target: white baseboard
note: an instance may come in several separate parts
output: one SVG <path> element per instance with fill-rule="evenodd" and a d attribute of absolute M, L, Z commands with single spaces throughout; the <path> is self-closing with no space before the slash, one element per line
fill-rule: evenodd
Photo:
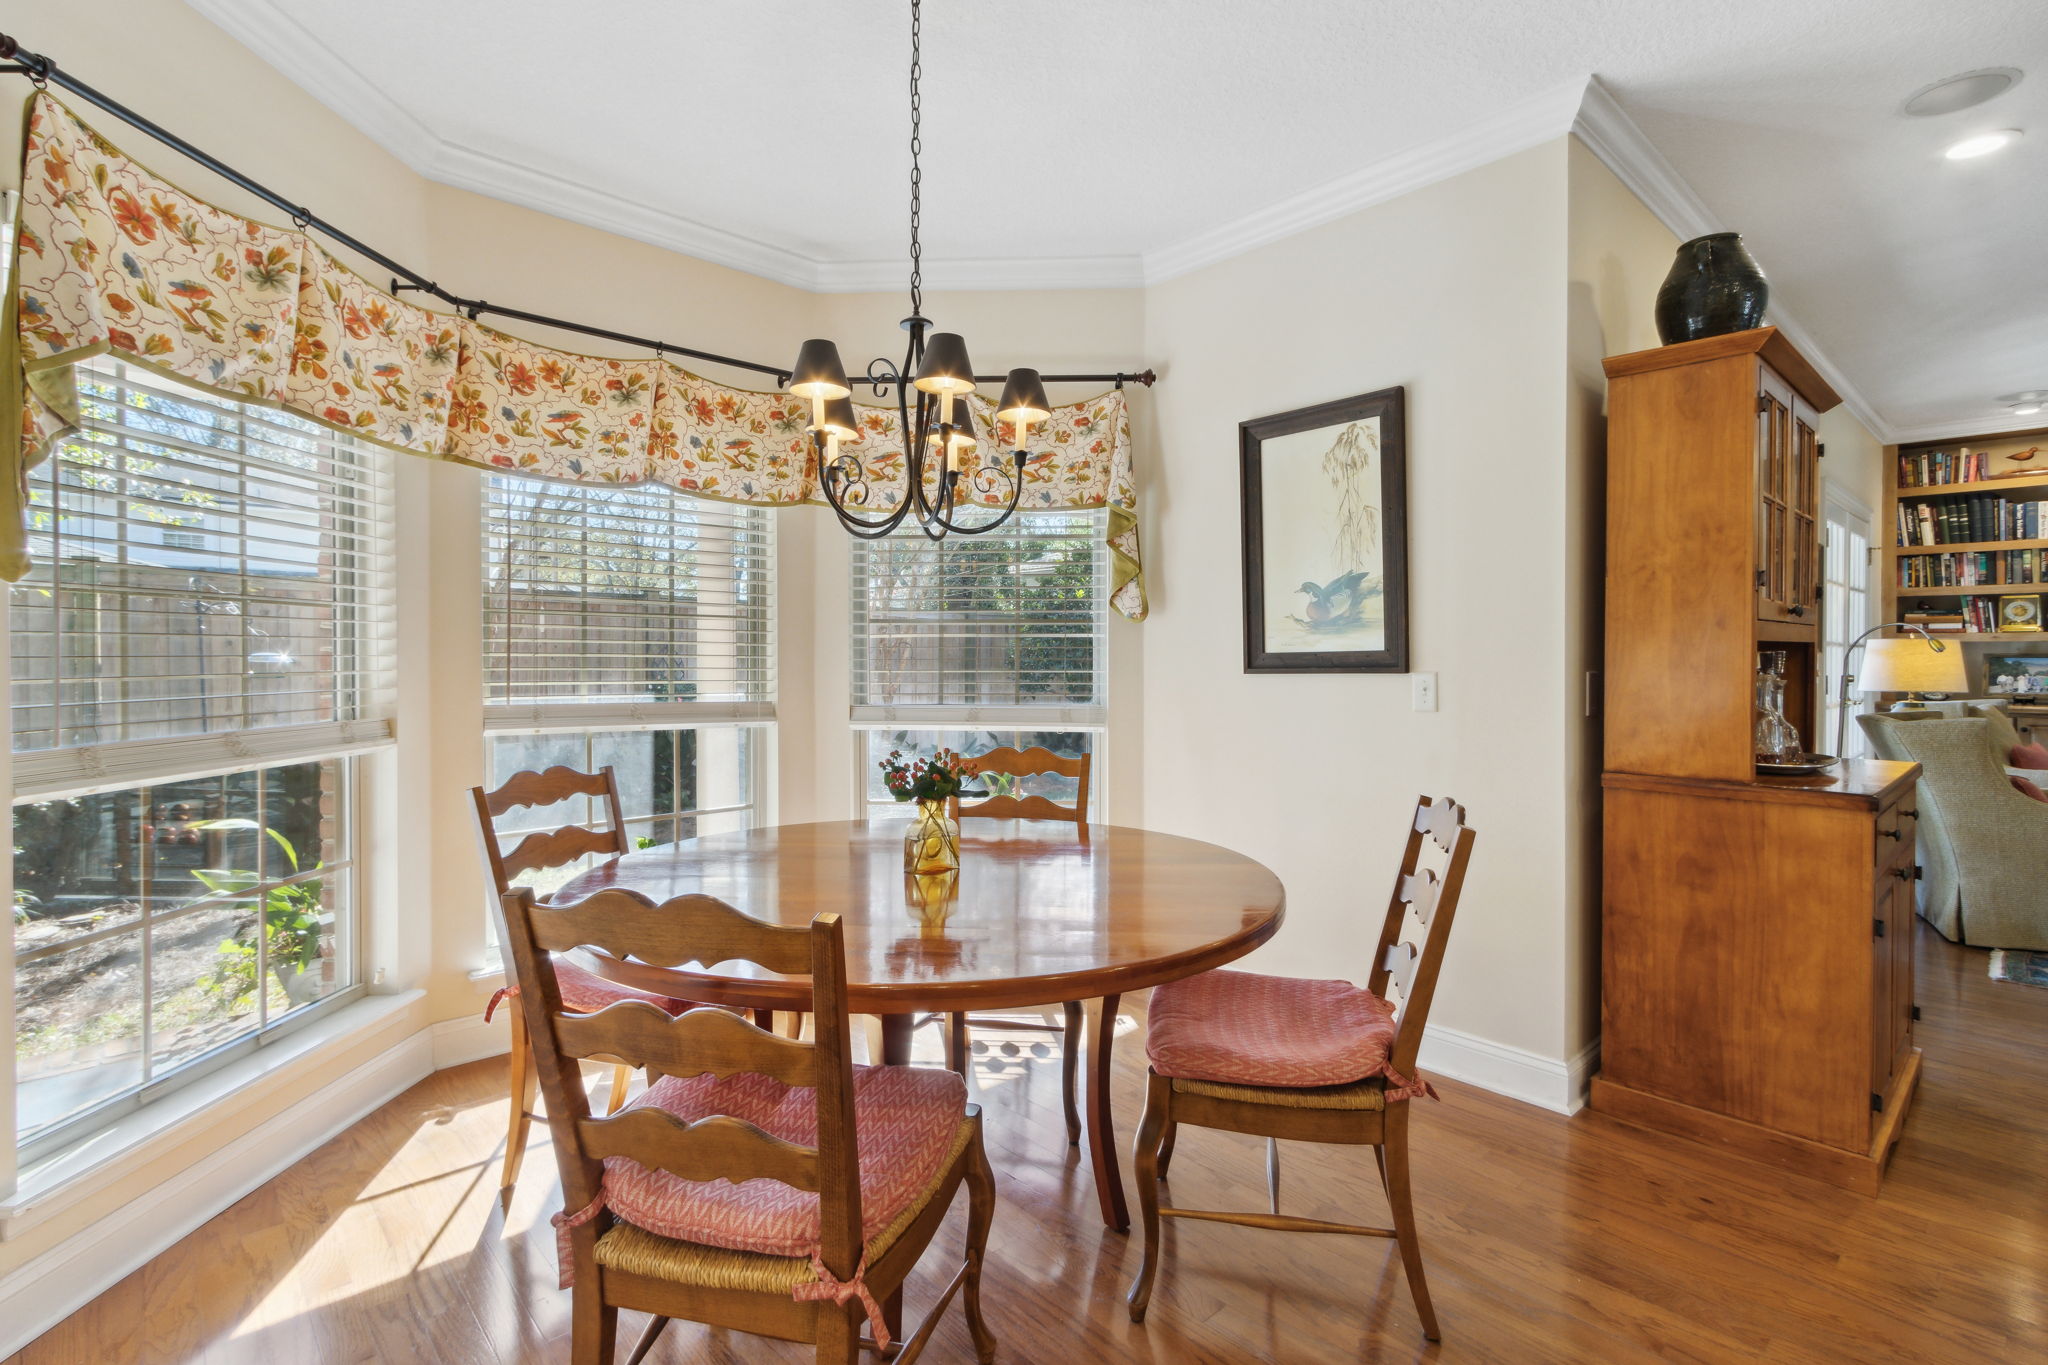
<path fill-rule="evenodd" d="M 428 1029 L 413 1034 L 292 1107 L 263 1122 L 176 1175 L 0 1280 L 0 1359 L 7 1358 L 246 1195 L 434 1071 L 435 1046 Z"/>
<path fill-rule="evenodd" d="M 433 1068 L 440 1070 L 507 1053 L 510 1047 L 509 1012 L 520 1007 L 516 1000 L 507 1000 L 491 1022 L 486 1023 L 479 1013 L 470 1017 L 442 1021 L 430 1027 Z"/>
<path fill-rule="evenodd" d="M 1426 1029 L 1418 1060 L 1421 1069 L 1570 1116 L 1584 1106 L 1590 1076 L 1597 1063 L 1599 1043 L 1595 1040 L 1570 1060 L 1559 1060 L 1433 1024 Z"/>

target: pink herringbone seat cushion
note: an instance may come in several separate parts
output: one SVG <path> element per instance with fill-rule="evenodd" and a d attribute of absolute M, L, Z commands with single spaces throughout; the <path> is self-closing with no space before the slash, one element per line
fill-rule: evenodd
<path fill-rule="evenodd" d="M 1374 1077 L 1388 1078 L 1388 1100 L 1433 1093 L 1424 1082 L 1396 1076 L 1388 1062 L 1396 1031 L 1388 1002 L 1344 980 L 1306 980 L 1232 971 L 1214 971 L 1156 988 L 1150 1003 L 1146 1048 L 1153 1070 L 1166 1077 L 1278 1088 L 1302 1088 L 1349 1084 Z"/>
<path fill-rule="evenodd" d="M 573 1013 L 593 1013 L 619 1000 L 639 1000 L 656 1005 L 674 1015 L 688 1007 L 682 1003 L 617 984 L 557 957 L 554 962 L 555 973 L 564 1008 Z"/>
<path fill-rule="evenodd" d="M 819 1196 L 769 1179 L 695 1182 L 619 1157 L 606 1158 L 602 1196 L 613 1215 L 649 1232 L 683 1241 L 785 1257 L 806 1257 L 819 1250 L 821 1233 Z M 966 1089 L 961 1076 L 927 1067 L 855 1067 L 854 1084 L 864 1242 L 876 1236 L 934 1182 L 965 1117 Z M 748 1073 L 726 1077 L 663 1077 L 628 1107 L 652 1105 L 688 1122 L 720 1114 L 741 1118 L 775 1137 L 810 1147 L 816 1144 L 815 1090 L 790 1087 L 765 1076 Z"/>

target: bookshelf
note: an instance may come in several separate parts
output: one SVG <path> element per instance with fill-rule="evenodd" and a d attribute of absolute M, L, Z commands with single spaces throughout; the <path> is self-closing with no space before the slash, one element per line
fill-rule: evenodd
<path fill-rule="evenodd" d="M 1975 646 L 1997 645 L 2011 653 L 2048 653 L 2048 634 L 1996 629 L 2000 599 L 2011 596 L 2048 597 L 2048 427 L 2001 434 L 1887 447 L 1885 507 L 1878 536 L 1884 547 L 1878 566 L 1885 620 L 1901 620 L 1910 615 L 1956 613 L 1965 615 L 1967 629 L 1939 631 L 1940 637 Z M 1996 650 L 1970 650 L 1972 690 L 1979 690 L 1983 656 Z M 2009 459 L 2032 449 L 2031 460 Z"/>

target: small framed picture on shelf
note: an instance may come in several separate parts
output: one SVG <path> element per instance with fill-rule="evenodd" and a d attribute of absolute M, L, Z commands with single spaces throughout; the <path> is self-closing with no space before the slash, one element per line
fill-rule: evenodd
<path fill-rule="evenodd" d="M 2042 598 L 2037 595 L 2012 595 L 2000 597 L 1998 627 L 1999 633 L 2038 633 L 2042 631 Z"/>

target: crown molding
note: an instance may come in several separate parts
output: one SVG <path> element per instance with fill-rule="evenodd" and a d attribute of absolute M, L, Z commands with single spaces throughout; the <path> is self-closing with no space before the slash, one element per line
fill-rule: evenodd
<path fill-rule="evenodd" d="M 239 42 L 290 82 L 333 111 L 410 168 L 421 174 L 441 143 L 436 134 L 401 107 L 367 77 L 319 41 L 296 20 L 269 0 L 185 0 L 186 6 Z"/>
<path fill-rule="evenodd" d="M 1316 227 L 1562 136 L 1571 130 L 1591 79 L 1571 81 L 1523 101 L 1482 122 L 1382 160 L 1182 241 L 1144 253 L 1144 281 L 1149 284 L 1161 282 Z"/>
<path fill-rule="evenodd" d="M 2017 430 L 2023 430 L 2030 419 L 2017 417 L 2007 412 L 2001 416 L 1893 427 L 1886 439 L 1892 444 L 1916 444 L 1924 442 L 1962 439 L 1980 436 L 2005 435 Z"/>
<path fill-rule="evenodd" d="M 924 288 L 936 291 L 994 290 L 1133 289 L 1146 284 L 1141 258 L 1135 255 L 1104 255 L 1100 256 L 1051 257 L 925 259 L 922 270 Z M 894 259 L 819 263 L 813 290 L 824 293 L 901 292 L 907 284 L 908 262 L 903 257 Z"/>
<path fill-rule="evenodd" d="M 431 157 L 413 168 L 432 182 L 612 233 L 809 292 L 817 291 L 822 262 L 787 247 L 718 228 L 579 182 L 555 170 L 485 152 L 447 139 L 439 139 Z"/>
<path fill-rule="evenodd" d="M 1571 130 L 1669 230 L 1686 239 L 1728 229 L 1641 130 L 1597 78 L 1589 80 Z M 1845 408 L 1880 441 L 1895 442 L 1900 439 L 1893 425 L 1882 417 L 1846 374 L 1828 358 L 1813 336 L 1774 298 L 1768 307 L 1768 321 L 1777 326 L 1841 397 Z"/>

